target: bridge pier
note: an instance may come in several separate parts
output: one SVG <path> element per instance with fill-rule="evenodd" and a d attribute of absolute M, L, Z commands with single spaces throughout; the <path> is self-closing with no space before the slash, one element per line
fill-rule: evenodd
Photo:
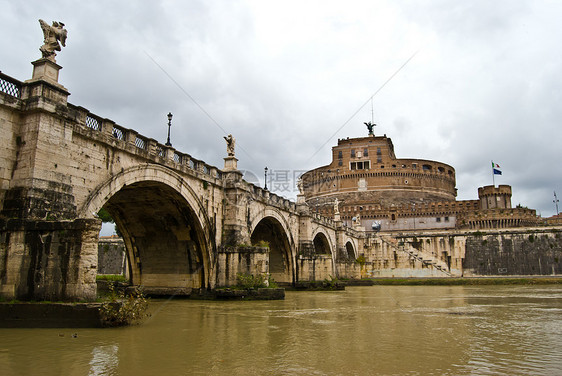
<path fill-rule="evenodd" d="M 71 221 L 51 221 L 16 219 L 0 220 L 0 291 L 0 295 L 3 299 L 63 301 L 96 300 L 97 251 L 98 234 L 101 228 L 101 219 L 79 219 Z"/>

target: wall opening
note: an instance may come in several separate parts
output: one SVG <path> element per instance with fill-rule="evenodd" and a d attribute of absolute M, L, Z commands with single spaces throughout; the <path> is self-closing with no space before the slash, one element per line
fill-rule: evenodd
<path fill-rule="evenodd" d="M 315 253 L 318 254 L 323 254 L 327 255 L 331 254 L 329 243 L 327 237 L 322 233 L 318 233 L 314 238 L 313 242 L 314 246 Z"/>
<path fill-rule="evenodd" d="M 148 290 L 152 288 L 197 288 L 206 287 L 204 268 L 208 248 L 200 221 L 189 204 L 176 190 L 162 183 L 151 181 L 146 181 L 125 186 L 108 200 L 103 207 L 115 221 L 118 232 L 122 235 L 128 259 L 128 274 L 132 283 L 143 286 Z"/>
<path fill-rule="evenodd" d="M 276 282 L 289 283 L 293 283 L 292 272 L 292 265 L 290 247 L 287 235 L 278 220 L 272 217 L 266 217 L 261 220 L 254 229 L 251 236 L 251 242 L 253 246 L 265 242 L 269 245 L 269 271 L 272 277 Z"/>

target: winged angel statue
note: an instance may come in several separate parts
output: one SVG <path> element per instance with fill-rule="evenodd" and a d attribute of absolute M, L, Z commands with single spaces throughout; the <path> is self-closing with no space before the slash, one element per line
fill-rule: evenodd
<path fill-rule="evenodd" d="M 59 40 L 64 48 L 67 36 L 67 31 L 64 27 L 64 23 L 55 21 L 52 22 L 52 25 L 48 25 L 44 20 L 40 19 L 39 20 L 44 36 L 44 44 L 39 48 L 42 53 L 42 57 L 50 60 L 55 62 L 56 51 L 61 51 L 61 45 L 59 44 Z"/>

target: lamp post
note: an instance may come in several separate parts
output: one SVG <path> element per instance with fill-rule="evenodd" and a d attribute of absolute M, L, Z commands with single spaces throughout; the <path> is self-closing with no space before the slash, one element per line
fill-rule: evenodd
<path fill-rule="evenodd" d="M 265 166 L 264 171 L 265 178 L 264 180 L 265 184 L 264 182 L 264 188 L 265 190 L 269 189 L 267 187 L 267 176 L 268 168 L 266 167 Z"/>
<path fill-rule="evenodd" d="M 554 198 L 553 202 L 555 203 L 556 209 L 556 215 L 558 215 L 559 214 L 558 205 L 559 200 L 558 199 L 555 190 L 554 192 Z"/>
<path fill-rule="evenodd" d="M 173 116 L 171 112 L 169 112 L 167 116 L 168 120 L 168 131 L 167 142 L 164 144 L 167 146 L 172 146 L 171 142 L 170 141 L 170 131 L 172 118 Z"/>

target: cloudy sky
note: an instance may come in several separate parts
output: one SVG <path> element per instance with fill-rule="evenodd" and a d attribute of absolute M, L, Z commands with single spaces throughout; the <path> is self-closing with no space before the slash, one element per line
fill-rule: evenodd
<path fill-rule="evenodd" d="M 69 102 L 165 143 L 168 111 L 173 113 L 172 144 L 179 150 L 221 168 L 226 152 L 223 137 L 230 132 L 236 137 L 239 169 L 253 172 L 263 182 L 263 168 L 267 166 L 278 181 L 274 188 L 281 196 L 294 197 L 296 192 L 282 183 L 287 176 L 330 163 L 331 148 L 339 138 L 364 136 L 368 133 L 362 122 L 375 120 L 375 134 L 392 137 L 397 157 L 435 160 L 452 165 L 457 174 L 458 199 L 477 199 L 477 187 L 492 184 L 491 159 L 502 167 L 503 175 L 496 177 L 496 183 L 513 185 L 512 203 L 534 208 L 543 216 L 555 215 L 553 191 L 562 196 L 561 131 L 562 113 L 562 1 L 447 1 L 443 0 L 409 1 L 210 0 L 202 1 L 16 1 L 0 0 L 1 71 L 21 81 L 31 78 L 31 61 L 39 59 L 42 34 L 38 19 L 63 21 L 68 31 L 67 47 L 57 55 L 57 63 L 63 66 L 59 80 L 71 93 Z"/>

